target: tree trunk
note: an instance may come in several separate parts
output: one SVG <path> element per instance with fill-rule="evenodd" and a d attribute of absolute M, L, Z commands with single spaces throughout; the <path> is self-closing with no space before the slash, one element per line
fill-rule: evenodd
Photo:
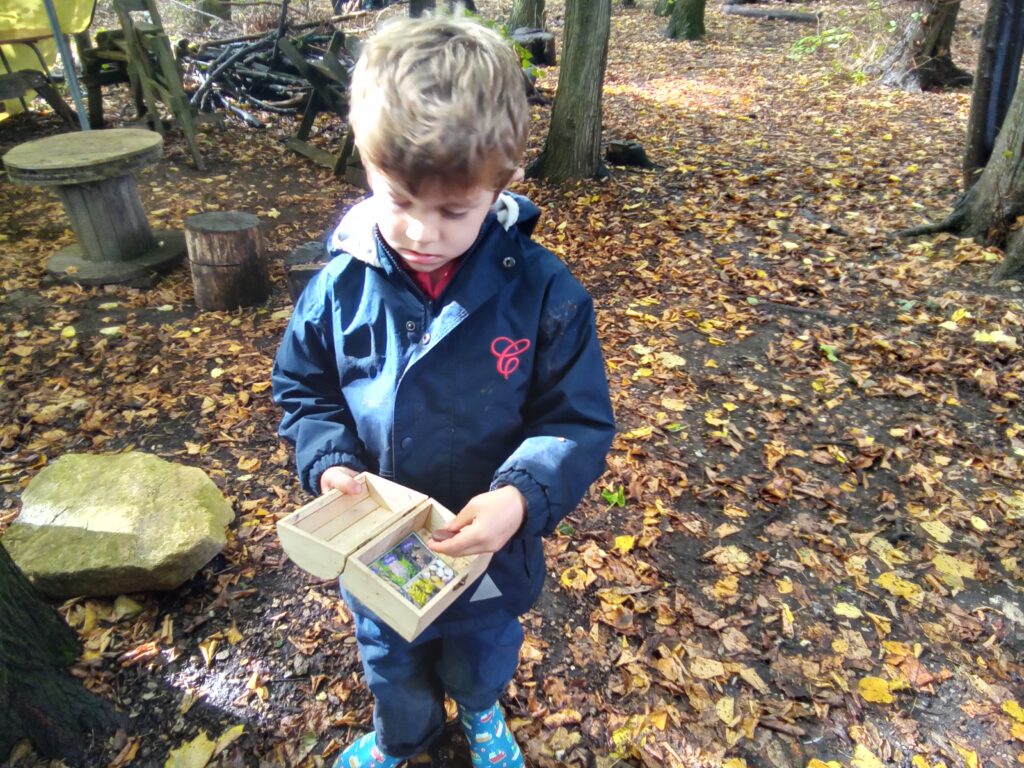
<path fill-rule="evenodd" d="M 884 56 L 878 67 L 884 84 L 912 92 L 926 91 L 938 88 L 968 85 L 972 77 L 953 63 L 950 53 L 951 40 L 960 6 L 960 0 L 922 0 L 917 10 L 908 17 L 901 33 L 890 52 Z"/>
<path fill-rule="evenodd" d="M 47 758 L 73 761 L 82 759 L 93 731 L 109 733 L 121 724 L 121 719 L 108 702 L 89 692 L 65 670 L 76 659 L 79 650 L 76 636 L 49 604 L 39 596 L 17 568 L 4 548 L 0 545 L 0 713 L 0 760 L 4 760 L 17 742 L 26 737 L 31 741 L 37 753 Z"/>
<path fill-rule="evenodd" d="M 666 17 L 671 16 L 673 9 L 673 0 L 657 0 L 654 11 L 657 16 Z"/>
<path fill-rule="evenodd" d="M 1024 215 L 1024 88 L 1017 88 L 988 162 L 972 187 L 960 198 L 951 214 L 941 223 L 914 228 L 901 233 L 904 237 L 950 231 L 964 237 L 972 237 L 989 245 L 1000 247 L 1007 246 L 1007 257 L 991 276 L 993 280 L 1005 279 L 1024 273 L 1024 231 L 1010 232 L 1018 217 Z"/>
<path fill-rule="evenodd" d="M 414 18 L 422 16 L 424 12 L 434 8 L 436 4 L 436 0 L 410 0 L 409 7 L 409 16 Z"/>
<path fill-rule="evenodd" d="M 544 23 L 545 5 L 544 0 L 515 0 L 508 20 L 508 30 L 510 35 L 520 28 L 544 29 Z"/>
<path fill-rule="evenodd" d="M 529 170 L 530 176 L 538 176 L 556 182 L 597 176 L 602 170 L 600 149 L 602 120 L 602 89 L 607 60 L 610 31 L 611 0 L 566 0 L 564 50 L 548 135 L 542 153 Z"/>
<path fill-rule="evenodd" d="M 1019 231 L 1010 238 L 1005 258 L 995 269 L 990 279 L 994 282 L 1011 279 L 1024 280 L 1024 233 Z"/>
<path fill-rule="evenodd" d="M 982 35 L 975 77 L 963 164 L 964 188 L 969 188 L 977 179 L 978 172 L 984 167 L 990 158 L 995 141 L 1016 89 L 1022 55 L 1024 51 L 1024 0 L 990 0 Z"/>
<path fill-rule="evenodd" d="M 983 239 L 986 243 L 999 246 L 1004 244 L 1009 231 L 1016 218 L 1024 213 L 1024 89 L 1017 89 L 988 162 L 974 184 L 959 201 L 948 221 L 948 228 L 965 236 Z"/>
<path fill-rule="evenodd" d="M 665 33 L 668 38 L 679 40 L 698 40 L 705 36 L 705 10 L 706 0 L 676 0 L 668 26 Z"/>

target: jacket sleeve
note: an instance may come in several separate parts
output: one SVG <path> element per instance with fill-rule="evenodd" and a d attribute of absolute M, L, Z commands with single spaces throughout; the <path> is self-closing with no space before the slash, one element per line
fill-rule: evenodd
<path fill-rule="evenodd" d="M 550 299 L 546 304 L 537 346 L 530 400 L 524 414 L 526 438 L 494 475 L 491 489 L 513 484 L 526 498 L 526 517 L 518 536 L 536 536 L 552 532 L 560 520 L 575 508 L 591 484 L 604 470 L 606 455 L 614 435 L 615 428 L 604 364 L 596 333 L 593 306 L 590 298 L 574 280 L 570 298 Z"/>
<path fill-rule="evenodd" d="M 316 496 L 320 494 L 320 477 L 328 467 L 341 465 L 360 471 L 366 468 L 362 458 L 364 450 L 340 387 L 332 329 L 331 305 L 324 272 L 321 272 L 300 296 L 276 356 L 272 374 L 274 399 L 284 411 L 278 434 L 294 445 L 299 479 L 305 489 Z"/>

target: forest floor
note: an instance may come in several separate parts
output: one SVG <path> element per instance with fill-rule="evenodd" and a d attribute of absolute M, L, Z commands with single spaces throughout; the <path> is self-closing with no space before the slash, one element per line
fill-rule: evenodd
<path fill-rule="evenodd" d="M 605 138 L 640 140 L 657 170 L 612 169 L 609 178 L 557 186 L 530 181 L 516 185 L 545 212 L 535 236 L 564 259 L 594 295 L 620 430 L 604 477 L 546 546 L 550 574 L 544 598 L 524 619 L 527 637 L 518 674 L 503 703 L 530 766 L 856 766 L 1011 766 L 1024 760 L 1024 613 L 1021 609 L 1024 425 L 1019 405 L 1024 374 L 1024 293 L 1019 285 L 987 283 L 997 253 L 947 235 L 907 242 L 893 233 L 944 215 L 957 195 L 969 91 L 911 94 L 884 89 L 840 61 L 860 38 L 793 59 L 794 44 L 815 28 L 709 13 L 706 41 L 680 44 L 660 37 L 664 22 L 644 7 L 624 11 L 616 4 L 605 94 Z M 209 764 L 216 766 L 320 766 L 369 725 L 372 700 L 363 684 L 349 616 L 332 583 L 313 580 L 284 557 L 273 524 L 309 499 L 299 490 L 269 390 L 270 363 L 290 310 L 281 259 L 296 245 L 320 237 L 361 193 L 285 148 L 297 121 L 278 117 L 262 132 L 231 122 L 202 129 L 207 171 L 197 173 L 178 134 L 168 134 L 163 162 L 137 175 L 153 227 L 180 229 L 185 216 L 202 210 L 239 209 L 260 215 L 271 262 L 272 296 L 265 306 L 223 313 L 197 311 L 185 265 L 147 287 L 56 284 L 43 271 L 48 255 L 74 240 L 56 196 L 44 189 L 0 183 L 0 370 L 3 376 L 0 529 L 18 515 L 20 491 L 40 468 L 65 453 L 143 450 L 205 470 L 223 490 L 237 514 L 224 553 L 178 591 L 130 595 L 142 610 L 124 618 L 112 599 L 75 599 L 60 608 L 85 645 L 76 675 L 127 714 L 128 726 L 117 738 L 92 745 L 88 765 L 186 765 L 183 749 L 201 735 L 230 742 Z M 0 151 L 63 127 L 37 112 L 0 123 Z M 956 56 L 970 70 L 981 6 L 967 3 Z M 457 735 L 449 735 L 434 756 L 438 765 L 465 765 Z M 542 144 L 550 108 L 535 105 L 531 157 Z M 25 749 L 17 749 L 12 765 L 43 765 Z M 561 32 L 560 4 L 548 2 L 552 27 Z M 558 70 L 544 72 L 540 87 L 553 92 Z M 325 146 L 339 134 L 323 117 Z"/>

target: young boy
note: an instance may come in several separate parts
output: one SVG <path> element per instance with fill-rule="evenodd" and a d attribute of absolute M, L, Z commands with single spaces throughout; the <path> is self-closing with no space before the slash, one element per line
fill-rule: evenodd
<path fill-rule="evenodd" d="M 294 444 L 301 484 L 312 493 L 360 491 L 354 475 L 365 469 L 427 494 L 459 514 L 428 546 L 450 556 L 494 552 L 488 572 L 410 644 L 348 595 L 367 682 L 375 697 L 374 730 L 345 749 L 336 766 L 389 768 L 423 751 L 444 727 L 444 696 L 456 701 L 476 766 L 522 766 L 524 761 L 497 703 L 514 675 L 523 636 L 517 617 L 532 607 L 546 575 L 540 537 L 551 532 L 602 472 L 614 425 L 591 299 L 555 256 L 529 239 L 540 212 L 524 198 L 501 191 L 520 169 L 529 119 L 519 61 L 499 35 L 467 19 L 438 18 L 396 22 L 368 41 L 352 79 L 351 121 L 373 196 L 349 210 L 327 245 L 336 257 L 307 287 L 297 303 L 272 371 L 275 399 L 285 410 L 279 433 Z"/>

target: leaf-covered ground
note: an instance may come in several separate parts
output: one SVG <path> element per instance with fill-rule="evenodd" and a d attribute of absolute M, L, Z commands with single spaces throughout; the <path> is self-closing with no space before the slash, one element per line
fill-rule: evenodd
<path fill-rule="evenodd" d="M 986 283 L 996 253 L 946 236 L 913 243 L 892 238 L 894 231 L 943 215 L 957 195 L 968 92 L 908 95 L 845 76 L 826 50 L 797 62 L 786 55 L 809 28 L 709 13 L 709 39 L 697 44 L 666 42 L 650 9 L 621 10 L 616 6 L 605 98 L 605 137 L 640 140 L 659 170 L 614 169 L 611 178 L 557 187 L 531 181 L 518 186 L 546 211 L 537 238 L 562 256 L 594 294 L 620 428 L 605 476 L 547 546 L 550 589 L 530 614 L 520 670 L 504 704 L 531 766 L 614 766 L 1009 766 L 1024 760 L 1022 489 L 1024 296 L 1018 285 Z M 238 513 L 225 552 L 189 584 L 173 593 L 71 601 L 61 609 L 85 643 L 76 675 L 127 713 L 130 726 L 112 742 L 93 745 L 90 765 L 158 766 L 201 734 L 228 742 L 210 765 L 317 766 L 369 725 L 371 700 L 361 680 L 349 617 L 332 584 L 312 580 L 283 557 L 273 523 L 303 502 L 269 394 L 270 361 L 290 310 L 280 259 L 293 247 L 321 235 L 360 194 L 282 146 L 295 124 L 286 118 L 262 133 L 230 123 L 203 130 L 208 172 L 194 171 L 181 141 L 172 133 L 161 164 L 138 175 L 152 225 L 179 229 L 185 216 L 202 210 L 241 209 L 261 215 L 272 265 L 273 294 L 267 306 L 227 313 L 199 312 L 184 266 L 150 287 L 84 288 L 53 283 L 43 272 L 47 256 L 74 239 L 56 197 L 45 189 L 0 185 L 1 526 L 17 516 L 20 490 L 42 466 L 64 453 L 143 449 L 208 471 Z M 0 123 L 0 150 L 61 127 L 38 114 Z M 455 734 L 433 755 L 440 765 L 464 765 Z M 539 150 L 549 110 L 538 105 L 531 155 Z M 552 26 L 561 31 L 561 6 L 549 2 Z M 971 39 L 957 55 L 971 68 Z M 550 70 L 541 85 L 552 91 L 558 71 Z"/>

